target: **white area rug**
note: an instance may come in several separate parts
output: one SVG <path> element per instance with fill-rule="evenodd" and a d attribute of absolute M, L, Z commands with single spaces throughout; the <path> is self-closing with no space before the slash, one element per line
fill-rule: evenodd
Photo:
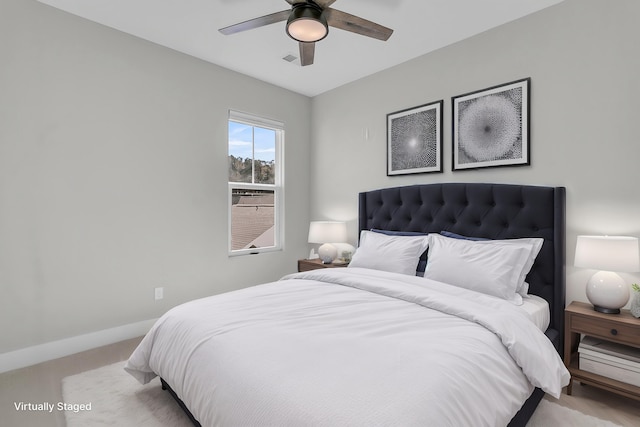
<path fill-rule="evenodd" d="M 64 403 L 75 404 L 91 403 L 91 411 L 64 411 L 68 427 L 91 427 L 95 426 L 142 427 L 194 427 L 189 419 L 168 392 L 162 389 L 158 378 L 143 386 L 124 370 L 125 361 L 64 378 L 62 382 Z"/>
<path fill-rule="evenodd" d="M 552 427 L 550 426 L 563 427 L 622 427 L 614 423 L 596 418 L 543 399 L 527 424 L 527 427 Z"/>
<path fill-rule="evenodd" d="M 188 418 L 167 391 L 162 391 L 158 377 L 144 387 L 123 370 L 124 361 L 105 367 L 64 378 L 63 383 L 64 404 L 74 405 L 91 404 L 91 410 L 65 411 L 67 427 L 117 426 L 122 427 L 188 427 L 192 426 Z M 582 414 L 543 399 L 527 426 L 528 427 L 620 427 L 615 424 Z"/>

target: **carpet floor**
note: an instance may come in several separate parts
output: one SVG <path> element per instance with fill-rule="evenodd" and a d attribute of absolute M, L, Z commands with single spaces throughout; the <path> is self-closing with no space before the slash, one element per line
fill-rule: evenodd
<path fill-rule="evenodd" d="M 106 426 L 157 427 L 188 427 L 192 426 L 188 418 L 167 391 L 162 391 L 158 377 L 144 387 L 123 370 L 124 361 L 64 378 L 62 384 L 64 401 L 69 407 L 64 411 L 68 427 Z M 547 427 L 552 426 L 575 427 L 620 427 L 610 422 L 592 417 L 543 399 L 526 427 Z"/>

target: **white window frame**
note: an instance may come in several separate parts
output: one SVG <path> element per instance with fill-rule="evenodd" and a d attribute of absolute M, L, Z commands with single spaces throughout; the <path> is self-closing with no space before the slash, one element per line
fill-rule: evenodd
<path fill-rule="evenodd" d="M 232 121 L 256 127 L 274 130 L 276 134 L 275 149 L 275 163 L 274 184 L 264 184 L 228 182 L 228 256 L 235 256 L 280 251 L 284 250 L 284 146 L 285 132 L 284 123 L 246 113 L 230 110 L 227 125 L 227 153 L 229 140 L 228 131 L 229 127 L 228 123 Z M 260 190 L 274 191 L 274 246 L 232 250 L 232 197 L 233 189 Z"/>

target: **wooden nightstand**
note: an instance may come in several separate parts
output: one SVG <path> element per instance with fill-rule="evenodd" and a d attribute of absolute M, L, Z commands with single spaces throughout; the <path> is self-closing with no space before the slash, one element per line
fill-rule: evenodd
<path fill-rule="evenodd" d="M 348 266 L 348 263 L 340 263 L 324 264 L 318 259 L 303 259 L 298 261 L 298 271 L 300 272 L 312 270 L 316 269 L 344 267 Z"/>
<path fill-rule="evenodd" d="M 573 380 L 616 393 L 633 399 L 640 400 L 640 388 L 629 384 L 579 369 L 579 358 L 578 349 L 581 333 L 608 341 L 619 343 L 634 347 L 640 348 L 640 320 L 632 316 L 628 310 L 621 310 L 621 314 L 605 314 L 594 311 L 590 304 L 579 302 L 572 302 L 565 310 L 564 362 L 570 372 L 572 377 L 567 388 L 567 394 L 571 394 Z"/>

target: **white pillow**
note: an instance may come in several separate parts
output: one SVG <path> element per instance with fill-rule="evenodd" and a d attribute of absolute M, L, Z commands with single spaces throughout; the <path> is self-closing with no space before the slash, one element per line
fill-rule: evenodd
<path fill-rule="evenodd" d="M 523 244 L 529 247 L 530 253 L 521 275 L 519 278 L 517 292 L 524 297 L 528 295 L 529 285 L 525 280 L 527 275 L 530 271 L 543 245 L 544 241 L 542 238 L 520 238 L 516 239 L 494 240 L 490 242 L 497 244 Z"/>
<path fill-rule="evenodd" d="M 412 275 L 415 276 L 417 267 L 421 254 L 427 249 L 428 241 L 427 236 L 394 236 L 363 230 L 360 237 L 360 245 L 356 250 L 348 267 L 354 267 L 367 268 Z"/>
<path fill-rule="evenodd" d="M 542 238 L 527 238 L 505 239 L 497 240 L 472 238 L 448 232 L 441 232 L 440 235 L 450 238 L 471 240 L 476 241 L 487 242 L 495 244 L 503 243 L 506 244 L 525 244 L 530 246 L 530 254 L 522 274 L 519 278 L 517 291 L 522 297 L 526 297 L 528 295 L 529 285 L 525 280 L 527 275 L 531 269 L 543 245 L 544 241 Z"/>
<path fill-rule="evenodd" d="M 510 242 L 506 244 L 501 241 L 474 241 L 449 238 L 435 234 L 430 234 L 428 238 L 429 249 L 427 266 L 424 277 L 501 298 L 518 305 L 522 305 L 522 297 L 517 292 L 520 282 L 520 277 L 524 278 L 528 272 L 527 265 L 530 269 L 531 246 L 530 242 Z"/>

